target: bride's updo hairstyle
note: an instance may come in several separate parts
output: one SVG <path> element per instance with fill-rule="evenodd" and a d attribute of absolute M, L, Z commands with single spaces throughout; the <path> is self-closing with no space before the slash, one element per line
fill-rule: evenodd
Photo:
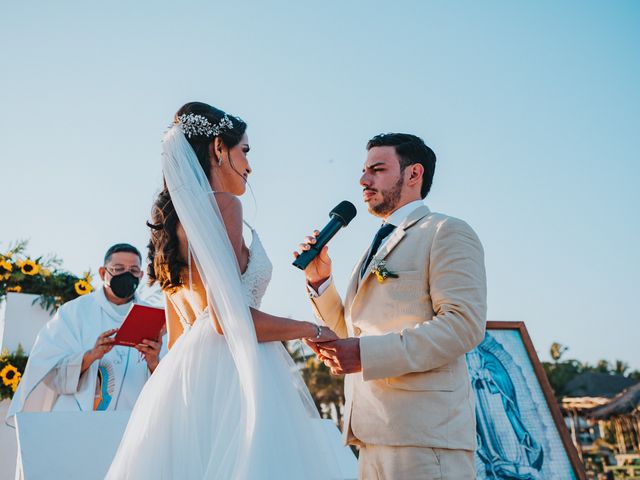
<path fill-rule="evenodd" d="M 151 230 L 151 235 L 148 247 L 148 285 L 158 282 L 163 291 L 173 292 L 182 285 L 181 272 L 186 266 L 185 260 L 179 257 L 177 229 L 179 221 L 165 181 L 162 189 L 153 205 L 151 215 L 151 221 L 147 223 Z M 206 176 L 211 181 L 211 159 L 209 155 L 209 146 L 218 136 L 227 148 L 232 148 L 240 142 L 246 130 L 247 126 L 245 122 L 205 103 L 197 102 L 190 102 L 181 107 L 176 114 L 174 122 L 178 124 L 185 115 L 202 116 L 213 126 L 223 125 L 216 131 L 205 132 L 201 130 L 193 131 L 186 135 L 187 140 L 193 149 Z"/>

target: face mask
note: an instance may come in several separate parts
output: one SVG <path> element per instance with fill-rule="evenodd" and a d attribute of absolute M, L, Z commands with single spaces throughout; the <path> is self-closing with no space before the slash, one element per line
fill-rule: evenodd
<path fill-rule="evenodd" d="M 119 275 L 112 276 L 112 277 L 108 285 L 114 294 L 121 299 L 127 299 L 133 296 L 139 284 L 140 280 L 129 272 L 126 272 Z"/>

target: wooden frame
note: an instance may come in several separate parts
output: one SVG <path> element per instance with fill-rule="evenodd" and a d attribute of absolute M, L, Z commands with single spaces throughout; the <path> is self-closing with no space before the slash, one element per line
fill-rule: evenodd
<path fill-rule="evenodd" d="M 510 322 L 488 321 L 487 326 L 487 333 L 494 331 L 517 331 L 531 366 L 545 402 L 564 450 L 568 458 L 563 460 L 566 469 L 568 462 L 577 480 L 586 480 L 586 475 L 582 463 L 572 442 L 552 390 L 525 326 L 524 322 Z M 504 349 L 500 343 L 492 339 L 494 345 L 498 345 Z M 549 419 L 547 415 L 547 421 L 542 423 L 548 428 Z M 556 437 L 555 441 L 558 449 L 560 448 Z M 476 460 L 481 461 L 479 452 Z M 521 379 L 527 380 L 522 374 Z M 533 380 L 530 374 L 528 380 Z M 543 406 L 544 402 L 538 402 Z M 493 418 L 490 414 L 488 418 Z M 473 354 L 476 350 L 469 353 Z"/>

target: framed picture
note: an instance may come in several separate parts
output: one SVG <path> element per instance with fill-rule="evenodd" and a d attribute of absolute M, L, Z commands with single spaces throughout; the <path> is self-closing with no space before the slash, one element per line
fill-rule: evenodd
<path fill-rule="evenodd" d="M 476 457 L 477 479 L 543 480 L 564 479 L 585 480 L 585 474 L 582 464 L 568 432 L 548 381 L 523 322 L 491 322 L 487 324 L 485 339 L 475 349 L 467 354 L 467 363 L 476 401 L 477 436 L 478 446 Z"/>

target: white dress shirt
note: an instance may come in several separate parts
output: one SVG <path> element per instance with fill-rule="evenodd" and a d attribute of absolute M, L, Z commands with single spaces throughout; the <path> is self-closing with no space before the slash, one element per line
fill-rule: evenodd
<path fill-rule="evenodd" d="M 420 199 L 408 203 L 400 207 L 393 212 L 383 221 L 383 225 L 388 223 L 397 227 L 403 223 L 417 208 L 424 206 L 424 201 Z M 309 285 L 307 284 L 308 295 L 312 298 L 322 295 L 330 285 L 332 281 L 332 276 L 330 276 L 324 283 L 320 285 L 317 292 Z M 388 237 L 383 240 L 380 246 L 381 249 Z"/>

